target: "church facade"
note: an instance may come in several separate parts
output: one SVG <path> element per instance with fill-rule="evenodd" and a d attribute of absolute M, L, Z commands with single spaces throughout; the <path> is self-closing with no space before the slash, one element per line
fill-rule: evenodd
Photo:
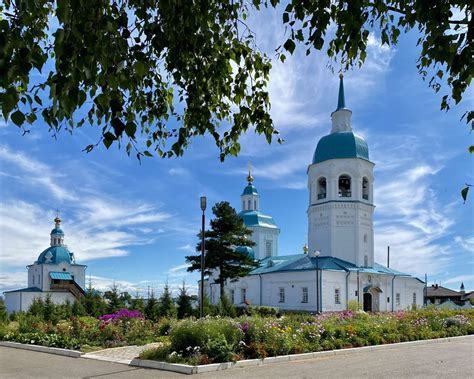
<path fill-rule="evenodd" d="M 23 311 L 27 311 L 34 300 L 38 298 L 45 299 L 48 295 L 54 303 L 61 304 L 67 301 L 72 303 L 77 299 L 84 295 L 86 265 L 81 265 L 76 263 L 74 255 L 67 247 L 64 243 L 64 233 L 60 226 L 61 222 L 60 218 L 56 216 L 54 229 L 50 232 L 50 246 L 41 253 L 33 264 L 27 266 L 28 272 L 28 283 L 26 288 L 4 292 L 5 302 L 8 313 Z"/>
<path fill-rule="evenodd" d="M 374 205 L 373 186 L 374 178 L 373 173 L 374 163 L 369 160 L 369 149 L 366 141 L 353 132 L 351 125 L 352 112 L 345 106 L 343 79 L 341 74 L 337 109 L 331 114 L 332 130 L 318 142 L 312 161 L 307 170 L 309 198 L 307 214 L 308 220 L 308 243 L 302 254 L 278 256 L 278 236 L 280 231 L 273 218 L 260 212 L 260 197 L 249 172 L 248 183 L 241 196 L 242 210 L 239 214 L 247 227 L 253 231 L 251 239 L 257 244 L 252 248 L 240 248 L 242 252 L 253 255 L 261 264 L 247 276 L 226 284 L 226 293 L 231 302 L 236 305 L 251 304 L 277 307 L 281 309 L 317 312 L 346 310 L 351 303 L 358 303 L 367 311 L 392 311 L 423 306 L 425 283 L 417 278 L 374 262 L 374 242 L 373 223 Z M 205 289 L 212 304 L 219 301 L 219 289 L 212 275 L 205 283 Z"/>

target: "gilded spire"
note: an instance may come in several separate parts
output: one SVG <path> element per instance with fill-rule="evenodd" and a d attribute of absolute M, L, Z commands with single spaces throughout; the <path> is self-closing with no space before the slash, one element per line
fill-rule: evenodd
<path fill-rule="evenodd" d="M 56 211 L 56 216 L 54 220 L 54 221 L 56 225 L 56 227 L 60 227 L 59 226 L 61 222 L 61 218 L 60 220 L 59 213 L 61 211 L 57 210 Z"/>
<path fill-rule="evenodd" d="M 347 108 L 346 107 L 345 104 L 344 87 L 343 80 L 343 75 L 341 71 L 339 75 L 340 81 L 339 88 L 338 103 L 336 111 Z"/>
<path fill-rule="evenodd" d="M 252 167 L 250 163 L 248 165 L 248 173 L 247 180 L 249 185 L 252 185 L 253 183 L 254 178 L 253 177 L 251 174 L 251 169 Z"/>

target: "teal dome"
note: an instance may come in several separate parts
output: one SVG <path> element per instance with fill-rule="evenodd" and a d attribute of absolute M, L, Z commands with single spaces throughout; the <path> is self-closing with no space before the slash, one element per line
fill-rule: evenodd
<path fill-rule="evenodd" d="M 252 258 L 255 258 L 255 254 L 253 249 L 251 247 L 245 246 L 238 246 L 235 250 L 235 251 L 240 253 L 245 254 Z"/>
<path fill-rule="evenodd" d="M 258 193 L 256 187 L 251 184 L 250 184 L 245 187 L 243 192 L 242 195 L 258 195 Z"/>
<path fill-rule="evenodd" d="M 37 260 L 37 264 L 56 264 L 63 263 L 71 264 L 73 263 L 71 258 L 72 254 L 66 247 L 62 246 L 51 246 L 42 252 L 39 256 Z"/>
<path fill-rule="evenodd" d="M 351 131 L 342 131 L 329 134 L 320 139 L 316 148 L 313 158 L 313 164 L 332 159 L 351 158 L 359 158 L 369 160 L 369 152 L 367 142 L 361 137 L 356 135 Z"/>
<path fill-rule="evenodd" d="M 54 229 L 53 229 L 50 234 L 53 235 L 64 235 L 64 233 L 62 229 L 58 227 Z"/>

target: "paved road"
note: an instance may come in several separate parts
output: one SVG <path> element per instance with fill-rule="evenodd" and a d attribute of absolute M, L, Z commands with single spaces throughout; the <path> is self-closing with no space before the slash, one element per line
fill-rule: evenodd
<path fill-rule="evenodd" d="M 190 378 L 256 378 L 260 379 L 269 378 L 395 378 L 474 378 L 474 336 L 453 341 L 425 345 L 401 346 L 392 349 L 369 351 L 348 355 L 330 356 L 302 361 L 288 362 L 257 367 L 236 369 L 196 375 Z M 189 376 L 169 372 L 136 368 L 119 364 L 80 358 L 71 358 L 11 348 L 0 347 L 0 378 L 142 378 L 184 378 Z"/>

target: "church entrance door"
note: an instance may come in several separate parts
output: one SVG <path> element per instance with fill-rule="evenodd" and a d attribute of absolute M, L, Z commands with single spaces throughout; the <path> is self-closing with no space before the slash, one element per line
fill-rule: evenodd
<path fill-rule="evenodd" d="M 363 298 L 363 310 L 367 312 L 371 312 L 372 310 L 372 295 L 369 293 L 364 293 Z"/>

